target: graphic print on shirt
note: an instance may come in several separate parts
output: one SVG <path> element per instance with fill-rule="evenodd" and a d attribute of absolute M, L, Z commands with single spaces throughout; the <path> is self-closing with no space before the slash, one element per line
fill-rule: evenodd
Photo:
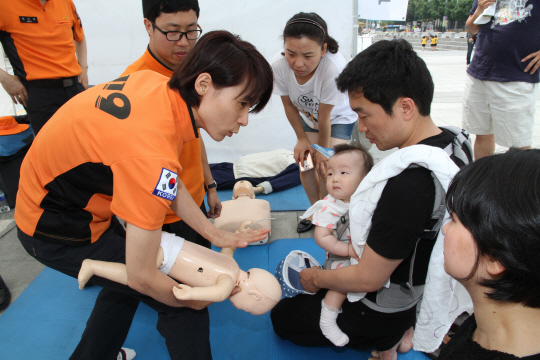
<path fill-rule="evenodd" d="M 496 10 L 493 23 L 492 22 L 491 28 L 494 28 L 496 24 L 503 25 L 507 25 L 515 21 L 520 22 L 531 16 L 532 4 L 526 5 L 527 0 L 500 0 L 496 6 Z"/>
<path fill-rule="evenodd" d="M 172 171 L 162 167 L 162 171 L 158 182 L 155 188 L 152 193 L 153 194 L 167 200 L 173 201 L 176 197 L 177 190 L 178 174 Z"/>
<path fill-rule="evenodd" d="M 309 120 L 312 122 L 314 129 L 318 129 L 318 112 L 320 100 L 314 95 L 314 91 L 310 91 L 309 93 L 303 94 L 298 97 L 297 101 L 293 101 L 293 104 L 300 113 L 304 115 L 303 117 L 305 121 Z"/>

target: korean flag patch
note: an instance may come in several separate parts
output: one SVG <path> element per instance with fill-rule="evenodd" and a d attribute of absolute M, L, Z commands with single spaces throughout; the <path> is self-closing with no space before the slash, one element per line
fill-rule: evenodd
<path fill-rule="evenodd" d="M 177 190 L 177 182 L 178 174 L 172 171 L 162 167 L 161 175 L 156 187 L 152 193 L 155 195 L 170 201 L 172 201 L 176 198 Z"/>

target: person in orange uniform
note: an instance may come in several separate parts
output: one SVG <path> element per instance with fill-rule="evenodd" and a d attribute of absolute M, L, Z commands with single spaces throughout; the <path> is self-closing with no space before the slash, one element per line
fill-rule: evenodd
<path fill-rule="evenodd" d="M 142 0 L 144 23 L 149 36 L 149 44 L 144 54 L 124 71 L 120 76 L 124 76 L 143 70 L 150 70 L 170 78 L 173 74 L 173 70 L 180 64 L 192 49 L 202 32 L 198 25 L 199 5 L 197 0 Z M 217 218 L 221 212 L 221 203 L 217 194 L 217 188 L 210 171 L 203 141 L 198 131 L 197 138 L 184 144 L 179 160 L 182 170 L 179 177 L 195 202 L 204 214 L 212 218 Z M 210 319 L 208 309 L 194 310 L 186 308 L 168 316 L 159 316 L 158 320 L 161 327 L 166 326 L 170 328 L 178 327 L 177 333 L 190 333 L 190 337 L 177 337 L 177 346 L 181 346 L 186 348 L 194 346 L 194 340 L 202 353 L 196 356 L 201 359 L 207 355 Z M 165 218 L 162 230 L 203 246 L 210 248 L 210 242 L 194 230 L 169 209 Z M 205 188 L 207 189 L 208 213 L 204 204 Z M 197 327 L 190 326 L 195 322 L 201 325 Z"/>
<path fill-rule="evenodd" d="M 72 0 L 26 0 L 22 1 L 0 1 L 0 41 L 16 75 L 11 75 L 0 68 L 0 82 L 15 104 L 21 104 L 26 108 L 35 136 L 57 109 L 74 96 L 88 88 L 88 71 L 86 42 L 81 22 Z"/>
<path fill-rule="evenodd" d="M 170 79 L 156 72 L 143 70 L 91 88 L 69 101 L 57 111 L 36 139 L 23 161 L 15 215 L 19 240 L 29 254 L 45 265 L 76 278 L 84 258 L 125 263 L 128 277 L 128 287 L 94 276 L 89 282 L 102 287 L 81 339 L 70 359 L 112 359 L 117 355 L 127 335 L 140 300 L 166 317 L 171 316 L 182 306 L 200 310 L 210 304 L 202 301 L 184 301 L 176 299 L 171 290 L 177 283 L 157 269 L 155 261 L 160 244 L 161 230 L 168 209 L 172 208 L 187 224 L 219 247 L 245 247 L 248 243 L 264 239 L 269 229 L 234 234 L 215 228 L 201 212 L 178 176 L 182 169 L 179 160 L 184 144 L 198 137 L 198 128 L 203 128 L 214 140 L 219 141 L 238 132 L 241 126 L 247 126 L 249 112 L 259 112 L 265 107 L 272 93 L 273 81 L 272 70 L 264 58 L 252 45 L 225 31 L 214 31 L 203 35 Z M 191 336 L 192 329 L 209 325 L 191 321 L 182 331 L 168 323 L 158 322 L 158 330 L 165 339 L 171 359 L 205 359 L 211 357 L 209 340 L 202 341 Z M 126 231 L 119 223 L 116 216 L 126 220 Z M 182 346 L 186 341 L 193 341 L 188 347 Z M 224 79 L 223 73 L 232 74 Z"/>
<path fill-rule="evenodd" d="M 173 71 L 182 61 L 187 54 L 191 51 L 202 31 L 198 25 L 199 5 L 197 0 L 142 0 L 144 23 L 150 39 L 148 47 L 142 56 L 125 70 L 121 77 L 142 70 L 151 70 L 168 77 L 172 77 Z M 222 206 L 217 193 L 217 188 L 212 176 L 208 163 L 205 147 L 200 135 L 196 139 L 185 144 L 179 160 L 183 170 L 179 176 L 194 200 L 205 214 L 212 218 L 220 216 Z M 188 226 L 173 211 L 169 210 L 164 222 L 163 230 L 203 246 L 210 247 L 210 242 Z M 204 204 L 205 188 L 207 189 L 208 213 Z"/>

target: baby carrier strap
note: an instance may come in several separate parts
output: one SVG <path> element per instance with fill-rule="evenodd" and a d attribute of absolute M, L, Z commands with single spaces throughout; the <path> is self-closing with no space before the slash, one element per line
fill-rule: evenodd
<path fill-rule="evenodd" d="M 422 233 L 418 238 L 412 255 L 409 272 L 409 282 L 398 284 L 391 283 L 389 288 L 384 287 L 377 291 L 376 302 L 372 302 L 366 298 L 360 299 L 364 304 L 374 310 L 385 313 L 392 313 L 404 311 L 409 309 L 416 305 L 421 299 L 423 295 L 424 285 L 413 285 L 413 271 L 417 248 L 418 244 L 421 239 L 435 241 L 442 226 L 446 210 L 445 198 L 446 194 L 442 185 L 436 176 L 431 172 L 435 187 L 435 196 L 434 205 L 430 221 Z M 443 149 L 450 156 L 454 155 L 466 165 L 472 161 L 463 149 L 464 145 L 472 156 L 473 153 L 469 135 L 466 131 L 456 127 L 449 126 L 444 128 L 450 130 L 455 136 L 452 142 Z M 416 164 L 412 164 L 407 168 L 417 168 L 422 166 Z"/>
<path fill-rule="evenodd" d="M 339 223 L 335 231 L 336 231 L 336 237 L 337 239 L 341 239 L 345 231 L 349 228 L 350 224 L 349 215 L 349 211 L 347 210 L 340 218 Z"/>
<path fill-rule="evenodd" d="M 449 156 L 454 156 L 460 160 L 465 164 L 469 164 L 472 160 L 473 149 L 471 144 L 470 137 L 467 131 L 458 127 L 452 126 L 446 126 L 440 128 L 446 129 L 452 132 L 455 136 L 452 142 L 443 149 Z M 469 157 L 464 149 L 464 146 L 468 151 Z"/>

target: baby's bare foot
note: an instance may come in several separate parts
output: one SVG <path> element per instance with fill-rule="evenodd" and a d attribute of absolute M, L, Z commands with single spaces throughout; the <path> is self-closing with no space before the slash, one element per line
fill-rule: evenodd
<path fill-rule="evenodd" d="M 85 259 L 82 264 L 78 276 L 79 289 L 83 289 L 88 281 L 94 274 L 94 272 L 92 266 L 92 260 L 90 259 Z"/>

